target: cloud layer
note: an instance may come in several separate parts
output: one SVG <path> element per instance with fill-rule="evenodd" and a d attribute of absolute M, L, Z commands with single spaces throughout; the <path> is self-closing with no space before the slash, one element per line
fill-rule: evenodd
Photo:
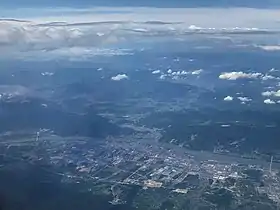
<path fill-rule="evenodd" d="M 103 49 L 114 44 L 131 39 L 168 36 L 173 37 L 188 37 L 194 34 L 212 35 L 216 34 L 220 35 L 265 33 L 266 34 L 273 33 L 271 34 L 279 33 L 277 21 L 280 20 L 280 13 L 276 10 L 242 9 L 238 8 L 234 9 L 203 9 L 179 8 L 175 9 L 169 8 L 118 8 L 118 13 L 114 12 L 115 8 L 94 8 L 90 9 L 58 9 L 18 10 L 11 16 L 6 15 L 4 19 L 0 19 L 0 57 L 9 53 L 28 52 L 33 51 L 42 53 L 49 53 L 51 50 L 53 54 L 62 55 L 78 56 L 81 54 L 87 56 L 98 54 L 97 49 Z M 261 49 L 277 49 L 265 46 Z M 221 17 L 227 17 L 225 22 Z M 261 16 L 261 21 L 257 18 Z"/>

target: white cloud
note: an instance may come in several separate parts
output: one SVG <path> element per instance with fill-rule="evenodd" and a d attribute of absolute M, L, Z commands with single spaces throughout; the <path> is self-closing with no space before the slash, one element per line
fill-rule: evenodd
<path fill-rule="evenodd" d="M 167 72 L 169 76 L 178 76 L 176 77 L 180 76 L 184 76 L 193 73 L 191 72 L 187 72 L 183 70 L 184 71 L 173 71 L 173 73 L 171 69 L 170 68 Z M 197 74 L 198 74 L 202 71 L 200 70 L 196 70 L 194 74 L 194 75 Z"/>
<path fill-rule="evenodd" d="M 55 74 L 52 72 L 42 72 L 41 75 L 44 76 L 53 76 Z"/>
<path fill-rule="evenodd" d="M 194 75 L 198 75 L 204 71 L 201 69 L 197 69 L 199 70 L 195 70 L 190 74 Z"/>
<path fill-rule="evenodd" d="M 172 79 L 174 80 L 178 80 L 179 78 L 179 76 L 175 75 L 177 76 L 173 76 Z"/>
<path fill-rule="evenodd" d="M 273 79 L 276 78 L 270 75 L 264 75 L 262 78 L 262 80 L 266 80 Z"/>
<path fill-rule="evenodd" d="M 264 102 L 266 104 L 275 104 L 275 101 L 274 101 L 270 99 L 265 99 Z"/>
<path fill-rule="evenodd" d="M 268 80 L 275 79 L 279 79 L 279 78 L 271 75 L 265 74 L 267 75 L 263 75 L 262 78 L 261 76 L 262 80 Z"/>
<path fill-rule="evenodd" d="M 233 99 L 233 97 L 229 96 L 228 96 L 224 98 L 224 101 L 232 101 Z"/>
<path fill-rule="evenodd" d="M 194 25 L 190 25 L 189 28 L 189 29 L 194 30 L 201 30 L 202 28 Z"/>
<path fill-rule="evenodd" d="M 131 36 L 128 32 L 122 32 L 122 27 L 116 27 L 115 24 L 94 24 L 87 26 L 82 24 L 61 26 L 48 24 L 42 25 L 32 22 L 18 24 L 11 21 L 3 22 L 0 22 L 0 56 L 3 57 L 9 53 L 13 53 L 13 57 L 17 57 L 21 56 L 23 58 L 27 57 L 29 53 L 35 52 L 36 57 L 44 55 L 53 56 L 69 56 L 73 57 L 86 56 L 90 55 L 91 56 L 96 55 L 96 49 L 100 49 L 104 47 L 104 45 L 118 42 L 125 38 L 125 36 Z M 101 53 L 108 53 L 111 55 L 118 49 L 113 49 L 107 48 L 106 52 L 104 51 Z M 123 25 L 124 30 L 127 27 L 125 23 Z M 34 55 L 30 55 L 31 58 Z M 97 52 L 100 56 L 99 52 Z"/>
<path fill-rule="evenodd" d="M 273 91 L 264 91 L 266 92 L 262 92 L 262 96 L 267 96 L 265 97 L 273 95 Z"/>
<path fill-rule="evenodd" d="M 268 71 L 271 72 L 278 72 L 280 70 L 274 69 L 276 68 L 272 68 Z"/>
<path fill-rule="evenodd" d="M 254 79 L 258 78 L 263 75 L 260 73 L 246 73 L 241 71 L 237 72 L 233 71 L 234 72 L 225 72 L 219 75 L 219 78 L 222 79 L 226 80 L 230 80 L 245 79 L 245 78 L 248 79 Z"/>
<path fill-rule="evenodd" d="M 170 69 L 168 69 L 167 73 L 170 74 L 172 73 L 172 70 Z"/>
<path fill-rule="evenodd" d="M 162 80 L 166 78 L 166 75 L 164 74 L 159 77 L 161 80 Z"/>
<path fill-rule="evenodd" d="M 158 70 L 156 70 L 151 73 L 153 74 L 158 74 L 162 71 Z"/>
<path fill-rule="evenodd" d="M 242 102 L 249 102 L 253 100 L 247 97 L 236 97 Z"/>
<path fill-rule="evenodd" d="M 265 97 L 269 96 L 280 97 L 280 90 L 276 90 L 278 91 L 268 91 L 262 92 L 262 96 L 266 96 Z"/>
<path fill-rule="evenodd" d="M 102 47 L 107 44 L 119 42 L 125 40 L 131 40 L 131 38 L 165 36 L 182 36 L 197 33 L 224 33 L 222 34 L 236 32 L 244 33 L 261 32 L 269 32 L 277 29 L 278 25 L 277 21 L 280 17 L 279 10 L 266 10 L 233 8 L 229 9 L 203 8 L 128 8 L 118 8 L 119 13 L 113 13 L 117 8 L 100 8 L 96 7 L 85 9 L 58 9 L 20 9 L 15 11 L 11 10 L 9 17 L 15 18 L 23 18 L 27 21 L 7 20 L 0 21 L 0 56 L 4 56 L 11 52 L 15 52 L 40 51 L 40 55 L 46 53 L 50 50 L 76 48 L 85 48 Z M 265 46 L 264 49 L 274 50 L 280 47 Z M 78 52 L 70 55 L 73 56 L 79 56 Z M 219 17 L 226 17 L 227 21 Z M 88 53 L 86 50 L 80 53 Z M 258 21 L 260 17 L 262 21 Z M 193 24 L 194 19 L 196 25 Z M 269 26 L 269 30 L 265 29 Z M 7 14 L 8 11 L 3 11 Z"/>
<path fill-rule="evenodd" d="M 112 77 L 111 79 L 115 81 L 119 81 L 124 79 L 128 79 L 128 76 L 125 74 L 119 74 L 117 75 Z"/>
<path fill-rule="evenodd" d="M 165 79 L 167 75 L 164 74 L 159 77 L 161 80 Z"/>
<path fill-rule="evenodd" d="M 270 45 L 272 46 L 268 45 L 262 45 L 264 46 L 260 45 L 258 47 L 266 51 L 279 51 L 280 50 L 280 46 L 278 45 Z"/>
<path fill-rule="evenodd" d="M 274 92 L 274 96 L 276 97 L 280 97 L 280 90 L 278 90 Z"/>

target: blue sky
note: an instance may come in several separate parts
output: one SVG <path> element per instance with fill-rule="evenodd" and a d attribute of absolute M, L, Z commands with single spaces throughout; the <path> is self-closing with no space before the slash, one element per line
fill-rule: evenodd
<path fill-rule="evenodd" d="M 101 6 L 136 6 L 169 7 L 240 7 L 263 8 L 280 8 L 280 0 L 139 0 L 135 1 L 131 0 L 2 0 L 0 3 L 0 7 L 5 8 L 10 7 L 8 8 L 45 7 L 71 7 L 78 8 L 76 7 Z"/>

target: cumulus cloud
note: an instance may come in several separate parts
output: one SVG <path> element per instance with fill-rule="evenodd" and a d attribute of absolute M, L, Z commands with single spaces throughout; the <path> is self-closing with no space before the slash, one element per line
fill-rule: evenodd
<path fill-rule="evenodd" d="M 224 98 L 224 101 L 232 101 L 233 99 L 233 97 L 229 96 L 228 96 Z"/>
<path fill-rule="evenodd" d="M 167 75 L 164 74 L 159 77 L 162 81 L 163 80 L 165 79 Z"/>
<path fill-rule="evenodd" d="M 276 97 L 280 97 L 280 90 L 278 90 L 274 92 L 273 95 Z"/>
<path fill-rule="evenodd" d="M 173 76 L 172 79 L 174 80 L 178 80 L 179 78 L 179 76 Z"/>
<path fill-rule="evenodd" d="M 162 71 L 158 70 L 156 70 L 151 73 L 153 74 L 158 74 Z"/>
<path fill-rule="evenodd" d="M 272 68 L 268 71 L 271 72 L 278 72 L 280 70 L 273 68 Z"/>
<path fill-rule="evenodd" d="M 180 71 L 175 71 L 177 72 L 172 72 L 173 77 L 174 76 L 179 76 L 184 74 Z"/>
<path fill-rule="evenodd" d="M 247 97 L 236 97 L 242 102 L 249 102 L 253 100 Z"/>
<path fill-rule="evenodd" d="M 193 75 L 198 75 L 203 72 L 203 69 L 197 69 L 199 70 L 195 70 L 190 73 Z"/>
<path fill-rule="evenodd" d="M 128 79 L 128 76 L 125 74 L 119 74 L 110 78 L 114 81 L 118 81 L 126 79 Z"/>
<path fill-rule="evenodd" d="M 191 74 L 191 72 L 187 72 L 183 70 L 184 71 L 172 71 L 170 68 L 167 72 L 167 75 L 172 77 L 179 78 L 179 76 L 184 76 L 190 74 Z"/>
<path fill-rule="evenodd" d="M 167 77 L 173 79 L 173 80 L 184 79 L 189 75 L 193 75 L 195 76 L 201 74 L 203 71 L 203 69 L 199 69 L 191 71 L 179 70 L 175 71 L 177 70 L 168 69 L 166 73 L 167 74 L 162 75 L 161 78 L 161 79 L 165 79 Z"/>
<path fill-rule="evenodd" d="M 273 91 L 264 91 L 266 92 L 262 92 L 262 96 L 266 96 L 265 97 L 273 95 Z"/>
<path fill-rule="evenodd" d="M 219 77 L 220 79 L 229 80 L 246 79 L 255 79 L 260 77 L 263 75 L 260 73 L 246 73 L 241 71 L 237 72 L 233 71 L 234 72 L 225 72 L 220 74 Z"/>
<path fill-rule="evenodd" d="M 261 77 L 263 81 L 264 80 L 269 80 L 273 79 L 277 79 L 279 78 L 271 75 L 265 74 L 267 75 L 265 75 Z"/>
<path fill-rule="evenodd" d="M 191 25 L 190 24 L 189 29 L 194 30 L 201 30 L 202 28 L 195 25 Z"/>
<path fill-rule="evenodd" d="M 197 69 L 199 70 L 196 70 L 188 72 L 184 70 L 182 71 L 173 71 L 172 73 L 172 70 L 168 70 L 168 73 L 174 76 L 182 76 L 190 74 L 193 75 L 198 75 L 202 73 L 204 71 L 201 69 Z"/>
<path fill-rule="evenodd" d="M 269 96 L 280 97 L 280 90 L 276 90 L 278 91 L 268 91 L 262 92 L 262 96 L 268 97 Z"/>
<path fill-rule="evenodd" d="M 275 104 L 276 102 L 270 99 L 265 99 L 264 102 L 266 104 Z"/>

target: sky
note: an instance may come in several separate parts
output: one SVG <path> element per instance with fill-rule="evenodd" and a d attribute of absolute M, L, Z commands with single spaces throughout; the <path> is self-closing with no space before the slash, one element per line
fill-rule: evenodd
<path fill-rule="evenodd" d="M 0 7 L 5 8 L 12 8 L 49 7 L 69 7 L 76 8 L 100 6 L 106 6 L 113 7 L 111 6 L 129 7 L 133 6 L 156 7 L 217 7 L 239 7 L 262 8 L 280 8 L 280 0 L 2 0 L 0 3 Z"/>

